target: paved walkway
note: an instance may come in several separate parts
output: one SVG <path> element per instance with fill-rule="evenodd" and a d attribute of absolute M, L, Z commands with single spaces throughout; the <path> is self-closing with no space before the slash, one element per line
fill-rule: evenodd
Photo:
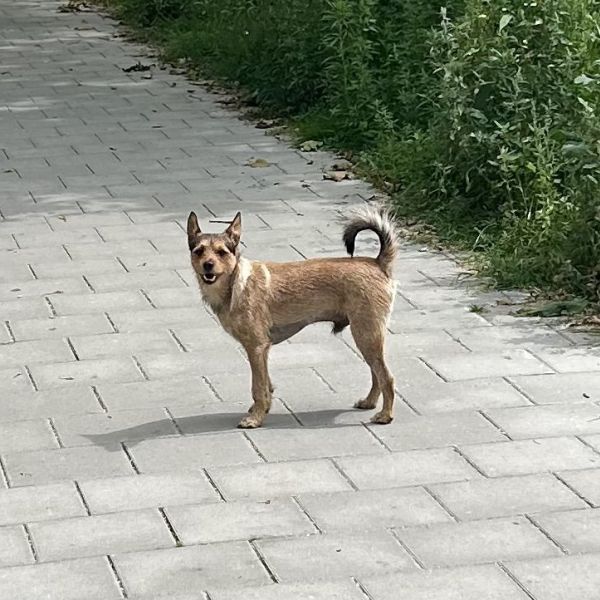
<path fill-rule="evenodd" d="M 247 256 L 282 260 L 342 252 L 337 219 L 347 205 L 361 203 L 373 193 L 363 182 L 323 182 L 320 169 L 333 159 L 325 154 L 304 155 L 241 121 L 214 96 L 164 70 L 123 72 L 137 60 L 151 64 L 143 49 L 115 37 L 115 24 L 93 13 L 59 13 L 53 0 L 0 0 L 0 524 L 0 598 L 10 600 L 210 599 L 215 600 L 597 600 L 600 595 L 600 502 L 600 358 L 587 337 L 502 314 L 493 301 L 506 296 L 469 292 L 456 285 L 457 266 L 450 260 L 407 245 L 398 261 L 399 294 L 391 323 L 388 354 L 398 385 L 397 419 L 389 426 L 366 425 L 369 415 L 349 408 L 368 388 L 368 372 L 346 338 L 336 339 L 317 326 L 273 351 L 272 366 L 278 400 L 264 430 L 243 432 L 234 428 L 249 402 L 248 368 L 236 345 L 225 336 L 201 304 L 189 270 L 183 221 L 192 207 L 204 220 L 223 219 L 243 211 Z M 247 161 L 264 158 L 272 165 L 253 169 Z M 491 307 L 481 315 L 468 309 L 472 304 Z"/>

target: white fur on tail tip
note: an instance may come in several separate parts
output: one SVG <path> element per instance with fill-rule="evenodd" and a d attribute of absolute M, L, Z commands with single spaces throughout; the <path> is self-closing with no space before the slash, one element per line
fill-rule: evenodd
<path fill-rule="evenodd" d="M 392 244 L 398 245 L 398 235 L 391 212 L 388 208 L 383 205 L 377 204 L 363 205 L 352 208 L 350 212 L 350 222 L 355 221 L 361 221 L 369 223 L 378 229 L 391 240 Z"/>

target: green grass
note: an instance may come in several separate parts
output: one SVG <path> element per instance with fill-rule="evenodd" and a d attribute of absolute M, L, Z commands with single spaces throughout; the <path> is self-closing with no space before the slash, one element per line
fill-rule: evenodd
<path fill-rule="evenodd" d="M 581 296 L 595 303 L 600 300 L 600 43 L 600 0 L 448 0 L 442 10 L 440 0 L 219 0 L 104 0 L 140 35 L 158 45 L 168 60 L 183 60 L 198 72 L 242 90 L 267 114 L 283 116 L 301 139 L 322 140 L 327 147 L 346 152 L 356 163 L 358 172 L 392 193 L 398 215 L 427 224 L 444 242 L 473 252 L 478 269 L 501 287 L 536 288 L 550 294 Z"/>

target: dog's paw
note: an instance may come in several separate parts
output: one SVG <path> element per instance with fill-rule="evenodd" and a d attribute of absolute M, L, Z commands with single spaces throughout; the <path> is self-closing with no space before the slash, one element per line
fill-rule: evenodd
<path fill-rule="evenodd" d="M 370 421 L 373 423 L 380 424 L 388 424 L 392 422 L 393 418 L 394 417 L 382 411 L 378 413 L 377 413 L 372 417 Z"/>
<path fill-rule="evenodd" d="M 238 425 L 238 428 L 245 429 L 251 429 L 261 427 L 263 419 L 260 419 L 253 415 L 248 416 L 243 418 Z"/>
<path fill-rule="evenodd" d="M 364 399 L 359 401 L 358 401 L 354 404 L 354 408 L 365 410 L 373 409 L 375 408 L 377 403 L 375 402 L 369 401 L 368 399 Z"/>

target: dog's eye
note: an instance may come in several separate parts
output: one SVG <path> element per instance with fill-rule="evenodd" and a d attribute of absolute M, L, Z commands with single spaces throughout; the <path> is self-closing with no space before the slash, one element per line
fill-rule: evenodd
<path fill-rule="evenodd" d="M 221 257 L 225 257 L 228 253 L 228 251 L 226 249 L 222 248 L 218 250 L 217 249 L 217 254 Z"/>
<path fill-rule="evenodd" d="M 193 250 L 193 252 L 195 256 L 199 257 L 203 255 L 205 247 L 201 246 L 197 248 Z"/>

